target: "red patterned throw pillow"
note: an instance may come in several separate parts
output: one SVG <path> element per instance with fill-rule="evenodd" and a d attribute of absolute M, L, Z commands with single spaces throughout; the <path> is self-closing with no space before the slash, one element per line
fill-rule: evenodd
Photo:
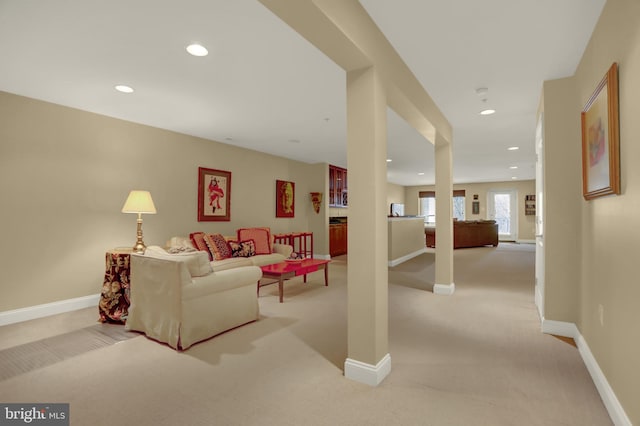
<path fill-rule="evenodd" d="M 270 231 L 270 228 L 266 227 L 257 227 L 253 228 L 241 228 L 237 230 L 237 237 L 238 241 L 242 241 L 253 240 L 255 244 L 255 255 L 266 254 L 270 254 L 273 252 L 272 247 L 272 243 Z"/>
<path fill-rule="evenodd" d="M 250 257 L 256 255 L 255 244 L 253 240 L 248 240 L 244 241 L 229 241 L 228 243 L 231 249 L 232 253 L 232 257 Z"/>
<path fill-rule="evenodd" d="M 190 240 L 196 249 L 200 251 L 204 251 L 208 253 L 210 261 L 213 260 L 213 256 L 206 243 L 204 239 L 204 232 L 194 232 L 189 235 Z"/>
<path fill-rule="evenodd" d="M 229 244 L 226 240 L 222 234 L 204 234 L 204 240 L 210 253 L 212 254 L 213 260 L 220 260 L 232 257 L 232 250 Z"/>

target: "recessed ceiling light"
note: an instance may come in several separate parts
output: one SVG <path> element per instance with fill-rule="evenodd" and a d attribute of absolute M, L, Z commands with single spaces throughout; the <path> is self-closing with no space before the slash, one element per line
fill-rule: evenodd
<path fill-rule="evenodd" d="M 481 87 L 476 89 L 476 93 L 482 100 L 486 99 L 488 92 L 488 88 L 484 87 Z"/>
<path fill-rule="evenodd" d="M 488 88 L 484 87 L 481 87 L 476 89 L 476 94 L 480 97 L 482 102 L 485 108 L 481 110 L 479 114 L 482 115 L 490 115 L 495 113 L 496 111 L 494 109 L 490 108 L 487 107 L 488 95 L 487 97 L 488 92 Z"/>
<path fill-rule="evenodd" d="M 513 169 L 518 169 L 518 166 L 511 166 L 508 168 Z"/>
<path fill-rule="evenodd" d="M 518 178 L 514 176 L 510 179 L 515 180 Z"/>
<path fill-rule="evenodd" d="M 125 85 L 116 85 L 115 88 L 116 90 L 121 92 L 124 93 L 130 93 L 134 92 L 134 89 L 132 87 Z"/>
<path fill-rule="evenodd" d="M 515 146 L 510 147 L 506 148 L 511 151 L 518 150 L 519 150 L 519 147 Z"/>
<path fill-rule="evenodd" d="M 392 162 L 392 159 L 387 159 L 386 162 Z"/>
<path fill-rule="evenodd" d="M 421 176 L 425 175 L 425 173 L 423 172 L 419 172 L 418 175 Z"/>
<path fill-rule="evenodd" d="M 188 46 L 187 45 L 186 49 L 191 55 L 199 57 L 207 56 L 208 54 L 208 50 L 203 46 L 199 44 L 192 44 Z"/>

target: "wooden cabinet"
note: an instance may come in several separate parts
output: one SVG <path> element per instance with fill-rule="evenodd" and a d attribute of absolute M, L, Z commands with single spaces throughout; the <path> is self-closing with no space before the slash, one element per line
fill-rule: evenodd
<path fill-rule="evenodd" d="M 339 224 L 330 224 L 329 227 L 330 251 L 330 256 L 336 256 L 348 253 L 347 252 L 347 223 L 341 223 Z"/>
<path fill-rule="evenodd" d="M 343 168 L 331 165 L 329 165 L 329 205 L 332 207 L 346 207 L 348 204 L 348 191 L 347 170 Z"/>

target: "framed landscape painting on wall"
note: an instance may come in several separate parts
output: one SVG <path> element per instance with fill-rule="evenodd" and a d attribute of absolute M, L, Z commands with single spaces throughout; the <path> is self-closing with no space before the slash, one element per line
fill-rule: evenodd
<path fill-rule="evenodd" d="M 231 172 L 200 167 L 198 181 L 198 221 L 230 221 L 231 176 Z"/>
<path fill-rule="evenodd" d="M 619 148 L 618 80 L 618 64 L 614 63 L 600 82 L 581 113 L 582 137 L 583 196 L 587 200 L 607 195 L 620 193 Z"/>

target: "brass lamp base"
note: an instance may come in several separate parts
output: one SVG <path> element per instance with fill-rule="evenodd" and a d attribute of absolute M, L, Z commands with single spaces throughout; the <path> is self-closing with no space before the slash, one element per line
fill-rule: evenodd
<path fill-rule="evenodd" d="M 142 241 L 137 241 L 135 246 L 133 246 L 133 252 L 135 253 L 144 254 L 146 247 Z"/>
<path fill-rule="evenodd" d="M 138 215 L 137 224 L 137 240 L 134 246 L 133 247 L 133 251 L 136 253 L 142 254 L 146 251 L 146 247 L 143 241 L 142 224 L 142 219 L 140 214 Z"/>

